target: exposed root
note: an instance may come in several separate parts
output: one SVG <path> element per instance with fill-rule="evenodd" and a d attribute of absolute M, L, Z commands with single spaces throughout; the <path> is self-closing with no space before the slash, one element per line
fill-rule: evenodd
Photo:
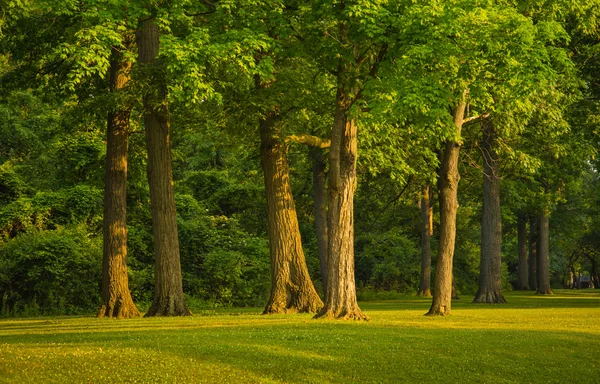
<path fill-rule="evenodd" d="M 187 306 L 183 297 L 167 296 L 169 297 L 163 297 L 155 300 L 150 308 L 144 317 L 163 316 L 192 316 L 192 313 Z"/>
<path fill-rule="evenodd" d="M 114 318 L 119 319 L 136 318 L 142 316 L 138 309 L 132 301 L 121 298 L 122 299 L 116 300 L 112 300 L 108 304 L 102 305 L 97 315 L 98 318 Z"/>
<path fill-rule="evenodd" d="M 313 317 L 315 319 L 328 319 L 345 320 L 366 321 L 370 321 L 370 318 L 362 312 L 359 308 L 355 308 L 351 310 L 347 310 L 345 309 L 337 311 L 330 309 L 325 308 Z"/>
<path fill-rule="evenodd" d="M 417 294 L 417 296 L 424 297 L 432 297 L 431 292 L 428 288 L 427 290 L 420 290 Z"/>
<path fill-rule="evenodd" d="M 429 311 L 424 315 L 433 317 L 438 316 L 446 316 L 450 315 L 451 311 L 449 307 L 445 306 L 438 306 L 440 307 L 435 306 L 434 308 L 433 304 Z"/>

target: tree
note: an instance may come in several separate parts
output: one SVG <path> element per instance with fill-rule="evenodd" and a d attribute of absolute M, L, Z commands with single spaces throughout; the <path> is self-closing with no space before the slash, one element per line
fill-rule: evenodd
<path fill-rule="evenodd" d="M 153 16 L 139 20 L 137 35 L 137 43 L 139 55 L 139 62 L 149 74 L 147 87 L 144 94 L 144 122 L 148 155 L 148 177 L 150 188 L 152 215 L 152 228 L 155 252 L 155 290 L 152 304 L 145 316 L 184 316 L 191 315 L 183 293 L 181 269 L 172 172 L 170 138 L 170 124 L 168 104 L 166 97 L 166 86 L 160 63 L 157 59 L 159 53 L 160 35 L 159 26 Z"/>
<path fill-rule="evenodd" d="M 528 273 L 527 252 L 527 221 L 526 217 L 522 212 L 518 216 L 517 230 L 518 244 L 518 285 L 517 289 L 522 290 L 529 290 L 529 277 Z"/>
<path fill-rule="evenodd" d="M 421 200 L 421 266 L 420 287 L 417 295 L 427 297 L 431 296 L 430 286 L 431 274 L 431 237 L 433 233 L 433 209 L 431 201 L 431 189 L 428 184 L 423 190 Z"/>
<path fill-rule="evenodd" d="M 501 292 L 501 255 L 502 233 L 500 205 L 500 180 L 495 128 L 491 117 L 487 116 L 482 119 L 483 137 L 481 144 L 481 148 L 484 166 L 483 185 L 483 200 L 482 231 L 479 288 L 472 302 L 479 303 L 502 303 L 507 302 Z"/>
<path fill-rule="evenodd" d="M 98 313 L 98 317 L 107 317 L 126 318 L 137 317 L 141 315 L 134 303 L 129 290 L 126 261 L 127 255 L 126 199 L 127 179 L 127 161 L 129 122 L 131 107 L 127 105 L 118 107 L 109 114 L 107 126 L 106 168 L 105 175 L 103 237 L 102 305 Z M 116 93 L 123 89 L 129 80 L 130 62 L 124 60 L 117 47 L 113 47 L 110 71 L 110 91 Z"/>

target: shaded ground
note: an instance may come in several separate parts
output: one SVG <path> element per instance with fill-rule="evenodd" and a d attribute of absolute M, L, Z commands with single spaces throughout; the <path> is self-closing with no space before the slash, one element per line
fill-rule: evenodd
<path fill-rule="evenodd" d="M 600 294 L 593 291 L 560 291 L 552 297 L 542 297 L 527 293 L 508 293 L 509 304 L 497 305 L 471 304 L 468 297 L 453 304 L 453 315 L 446 318 L 431 318 L 423 316 L 430 304 L 430 300 L 412 297 L 401 300 L 361 304 L 371 319 L 370 323 L 313 320 L 307 315 L 262 316 L 261 309 L 234 309 L 217 312 L 211 311 L 189 318 L 148 318 L 120 321 L 81 317 L 73 317 L 0 320 L 0 382 L 315 382 L 380 382 L 535 383 L 593 382 L 600 374 Z"/>

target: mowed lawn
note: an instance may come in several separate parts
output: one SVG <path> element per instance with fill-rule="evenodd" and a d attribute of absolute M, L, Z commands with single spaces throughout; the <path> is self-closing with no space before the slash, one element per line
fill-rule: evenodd
<path fill-rule="evenodd" d="M 258 308 L 232 309 L 215 312 L 199 312 L 188 318 L 148 318 L 129 320 L 111 320 L 88 317 L 64 317 L 0 320 L 0 382 L 27 383 L 175 382 L 179 383 L 220 382 L 352 382 L 361 383 L 374 382 L 517 383 L 600 383 L 600 293 L 588 291 L 559 291 L 551 297 L 542 297 L 529 293 L 509 292 L 506 305 L 476 305 L 466 296 L 453 303 L 453 315 L 445 318 L 424 317 L 431 301 L 412 297 L 394 301 L 361 303 L 361 307 L 372 319 L 370 323 L 358 322 L 312 320 L 310 315 L 290 315 L 262 316 Z"/>

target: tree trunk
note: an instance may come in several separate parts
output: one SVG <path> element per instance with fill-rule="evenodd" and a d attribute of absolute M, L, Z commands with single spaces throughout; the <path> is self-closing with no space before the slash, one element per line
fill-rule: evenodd
<path fill-rule="evenodd" d="M 518 238 L 518 258 L 519 262 L 518 271 L 518 290 L 529 290 L 529 281 L 527 255 L 527 220 L 524 214 L 520 214 L 518 218 L 517 230 Z"/>
<path fill-rule="evenodd" d="M 449 315 L 451 311 L 452 285 L 452 267 L 455 244 L 456 228 L 456 216 L 458 207 L 457 194 L 460 177 L 458 167 L 460 144 L 455 141 L 448 141 L 445 146 L 440 172 L 439 187 L 440 215 L 440 227 L 438 248 L 432 305 L 427 315 L 431 316 L 444 315 Z M 463 99 L 454 112 L 454 122 L 456 129 L 456 136 L 460 138 L 466 104 Z"/>
<path fill-rule="evenodd" d="M 421 206 L 421 265 L 420 286 L 418 296 L 430 297 L 431 295 L 430 287 L 431 275 L 431 237 L 433 233 L 432 223 L 433 219 L 433 214 L 431 200 L 431 188 L 428 184 L 422 191 Z"/>
<path fill-rule="evenodd" d="M 309 275 L 304 256 L 299 228 L 290 182 L 287 154 L 287 148 L 281 137 L 281 130 L 272 114 L 270 114 L 260 121 L 261 146 L 261 164 L 263 169 L 267 204 L 268 226 L 268 231 L 271 259 L 272 282 L 270 299 L 263 314 L 305 312 L 314 313 L 322 308 L 323 304 L 316 291 Z"/>
<path fill-rule="evenodd" d="M 529 288 L 532 290 L 537 290 L 538 285 L 537 282 L 537 254 L 538 232 L 537 228 L 538 224 L 537 220 L 535 216 L 531 216 L 530 219 L 529 247 Z"/>
<path fill-rule="evenodd" d="M 452 274 L 452 288 L 451 299 L 454 300 L 460 300 L 460 298 L 456 289 L 455 278 L 454 274 Z"/>
<path fill-rule="evenodd" d="M 496 134 L 494 125 L 490 117 L 482 118 L 483 138 L 481 147 L 484 163 L 483 190 L 482 238 L 481 243 L 479 288 L 474 298 L 473 303 L 506 303 L 505 299 L 501 292 L 501 256 L 502 234 L 500 203 L 500 184 L 498 158 L 496 151 Z"/>
<path fill-rule="evenodd" d="M 328 262 L 327 251 L 327 203 L 326 174 L 325 170 L 326 166 L 323 150 L 318 148 L 311 148 L 310 150 L 312 159 L 314 206 L 313 206 L 317 244 L 319 256 L 321 277 L 322 281 L 323 297 L 327 296 L 327 266 Z"/>
<path fill-rule="evenodd" d="M 126 262 L 127 254 L 126 199 L 127 169 L 127 161 L 130 107 L 118 107 L 109 113 L 107 124 L 107 139 L 104 196 L 103 247 L 102 298 L 102 305 L 98 313 L 97 317 L 122 318 L 140 317 L 140 313 L 133 301 L 128 285 L 128 275 Z M 130 62 L 124 61 L 118 50 L 113 47 L 111 59 L 109 87 L 111 93 L 115 94 L 124 87 L 129 79 Z"/>
<path fill-rule="evenodd" d="M 364 320 L 368 320 L 367 316 L 363 314 L 358 305 L 356 295 L 354 264 L 354 216 L 353 201 L 357 183 L 356 173 L 357 149 L 357 129 L 356 122 L 348 117 L 349 110 L 351 103 L 347 98 L 347 93 L 339 84 L 336 96 L 336 107 L 331 137 L 328 185 L 328 213 L 327 217 L 328 229 L 328 288 L 324 307 L 316 317 Z"/>
<path fill-rule="evenodd" d="M 149 73 L 148 89 L 143 96 L 144 118 L 148 156 L 147 170 L 150 190 L 155 257 L 155 289 L 153 302 L 146 316 L 180 316 L 191 315 L 183 293 L 174 191 L 171 165 L 170 124 L 165 79 L 157 59 L 160 39 L 159 28 L 154 19 L 147 19 L 139 22 L 137 37 L 139 62 Z"/>
<path fill-rule="evenodd" d="M 550 286 L 549 255 L 549 219 L 548 214 L 544 212 L 540 217 L 539 222 L 539 249 L 537 266 L 539 279 L 537 286 L 537 294 L 553 294 Z"/>

